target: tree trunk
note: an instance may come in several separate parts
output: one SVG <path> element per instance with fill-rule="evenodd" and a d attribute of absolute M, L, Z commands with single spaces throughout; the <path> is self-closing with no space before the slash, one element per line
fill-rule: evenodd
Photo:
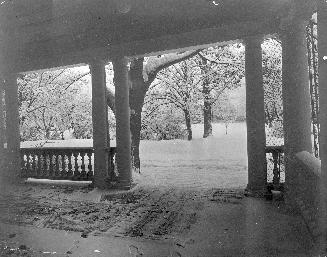
<path fill-rule="evenodd" d="M 184 111 L 185 119 L 186 126 L 188 134 L 188 139 L 189 141 L 192 140 L 192 134 L 191 119 L 189 110 L 185 109 L 187 110 L 182 110 Z"/>
<path fill-rule="evenodd" d="M 203 138 L 207 138 L 207 137 L 212 135 L 212 107 L 210 102 L 206 101 L 204 103 L 203 116 L 204 114 L 204 129 Z"/>
<path fill-rule="evenodd" d="M 131 149 L 133 169 L 140 172 L 140 160 L 139 151 L 141 128 L 142 120 L 141 115 L 145 97 L 147 91 L 152 82 L 154 81 L 158 72 L 163 69 L 180 61 L 185 60 L 197 54 L 201 50 L 197 50 L 193 51 L 190 51 L 179 53 L 168 54 L 162 57 L 152 57 L 147 60 L 147 65 L 144 69 L 143 64 L 144 58 L 138 58 L 131 61 L 130 66 L 129 76 L 131 84 L 130 89 L 130 96 L 129 98 L 131 114 L 130 116 L 131 144 Z M 113 110 L 115 110 L 115 102 L 114 93 L 107 89 L 107 102 L 109 107 Z"/>
<path fill-rule="evenodd" d="M 210 90 L 209 80 L 205 77 L 208 72 L 207 60 L 202 60 L 201 73 L 203 73 L 204 77 L 203 81 L 202 92 L 204 100 L 203 116 L 204 118 L 204 129 L 203 138 L 207 138 L 207 137 L 212 135 L 212 106 L 210 94 L 211 88 Z"/>
<path fill-rule="evenodd" d="M 141 112 L 142 108 L 139 108 L 139 109 L 131 111 L 130 120 L 131 140 L 131 144 L 132 164 L 133 168 L 136 172 L 140 173 L 140 163 L 139 148 L 140 144 L 141 124 L 142 120 L 141 119 Z"/>

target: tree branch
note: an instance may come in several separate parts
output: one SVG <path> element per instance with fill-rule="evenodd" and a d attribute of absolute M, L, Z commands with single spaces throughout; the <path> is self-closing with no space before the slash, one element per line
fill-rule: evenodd
<path fill-rule="evenodd" d="M 83 78 L 84 77 L 90 74 L 90 72 L 88 72 L 76 78 L 69 83 L 65 88 L 66 91 L 71 85 L 72 85 Z"/>
<path fill-rule="evenodd" d="M 199 51 L 198 56 L 202 59 L 218 65 L 230 65 L 239 66 L 243 64 L 242 62 L 230 61 L 232 62 L 221 62 L 210 58 L 205 56 L 200 52 Z"/>
<path fill-rule="evenodd" d="M 174 53 L 168 54 L 158 58 L 159 57 L 154 57 L 150 58 L 144 68 L 144 71 L 148 78 L 148 81 L 150 81 L 156 77 L 157 73 L 161 70 L 179 62 L 183 60 L 185 60 L 194 56 L 200 52 L 202 50 L 194 50 L 192 51 L 188 51 L 181 53 Z"/>

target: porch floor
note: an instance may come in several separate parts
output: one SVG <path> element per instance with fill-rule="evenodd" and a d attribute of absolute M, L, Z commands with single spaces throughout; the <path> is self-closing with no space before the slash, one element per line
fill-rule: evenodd
<path fill-rule="evenodd" d="M 268 202 L 262 199 L 245 197 L 240 190 L 225 189 L 197 190 L 138 186 L 129 192 L 103 193 L 101 201 L 85 197 L 95 192 L 87 188 L 74 188 L 67 186 L 21 185 L 12 191 L 1 190 L 0 205 L 0 256 L 5 256 L 11 250 L 21 256 L 28 251 L 29 256 L 149 256 L 153 257 L 182 256 L 284 256 L 313 256 L 311 238 L 300 217 L 295 213 L 291 213 L 283 202 Z M 80 201 L 83 197 L 90 200 Z M 137 251 L 143 253 L 143 255 L 137 255 Z M 20 245 L 22 249 L 17 249 Z"/>
<path fill-rule="evenodd" d="M 142 174 L 133 173 L 137 186 L 127 192 L 100 192 L 85 185 L 76 186 L 65 184 L 39 185 L 24 184 L 13 186 L 0 182 L 0 256 L 11 254 L 34 256 L 78 256 L 82 257 L 95 256 L 145 256 L 156 257 L 179 256 L 187 257 L 198 256 L 208 257 L 213 256 L 312 256 L 312 240 L 300 216 L 291 212 L 283 202 L 268 202 L 262 199 L 245 197 L 243 191 L 247 183 L 246 146 L 246 128 L 244 123 L 230 125 L 229 135 L 225 135 L 222 124 L 214 124 L 214 136 L 206 139 L 201 138 L 202 134 L 200 126 L 194 126 L 194 140 L 190 142 L 182 140 L 166 141 L 141 141 Z"/>

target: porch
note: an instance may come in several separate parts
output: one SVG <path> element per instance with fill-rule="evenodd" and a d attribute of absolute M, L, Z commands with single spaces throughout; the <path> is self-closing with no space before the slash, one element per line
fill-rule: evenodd
<path fill-rule="evenodd" d="M 54 193 L 53 198 L 64 201 L 60 206 L 52 206 L 51 210 L 47 205 L 42 205 L 39 199 L 34 199 L 40 204 L 36 205 L 27 200 L 26 195 L 38 191 L 38 185 L 25 193 L 25 199 L 11 201 L 6 203 L 7 208 L 3 210 L 5 197 L 0 197 L 0 241 L 0 254 L 16 253 L 28 252 L 33 256 L 108 256 L 118 257 L 125 256 L 137 256 L 141 253 L 145 256 L 155 256 L 159 257 L 174 256 L 203 256 L 214 257 L 218 255 L 225 256 L 248 256 L 293 257 L 316 256 L 312 239 L 300 216 L 290 212 L 282 202 L 267 202 L 261 199 L 253 198 L 236 198 L 226 191 L 225 199 L 217 197 L 213 200 L 198 192 L 185 192 L 177 194 L 176 190 L 164 191 L 160 194 L 156 191 L 141 191 L 141 201 L 136 206 L 131 197 L 121 196 L 97 203 L 83 202 L 66 202 L 75 194 L 69 191 L 58 199 L 56 192 L 58 188 L 48 189 L 48 194 L 42 192 L 42 201 L 49 201 L 49 194 Z M 9 207 L 11 215 L 25 203 L 25 214 L 20 214 L 19 226 L 8 223 L 7 216 Z M 33 217 L 25 215 L 34 213 L 38 220 L 33 221 L 34 225 L 24 226 L 23 219 L 30 223 Z M 133 224 L 132 220 L 140 214 L 139 222 Z M 201 206 L 201 209 L 189 209 L 191 206 Z M 189 229 L 180 225 L 190 225 Z M 65 227 L 66 231 L 57 229 Z M 24 250 L 22 245 L 26 246 L 28 250 Z M 105 220 L 104 216 L 112 216 Z M 126 235 L 127 231 L 135 231 Z M 73 231 L 68 232 L 69 226 Z M 66 191 L 62 187 L 59 191 Z M 105 212 L 100 209 L 111 210 Z M 44 215 L 47 211 L 51 214 Z M 169 223 L 165 217 L 169 217 Z M 8 195 L 7 200 L 12 198 Z M 184 232 L 175 233 L 179 230 Z"/>
<path fill-rule="evenodd" d="M 326 74 L 327 34 L 325 29 L 327 22 L 327 9 L 325 1 L 293 0 L 270 1 L 266 0 L 228 1 L 196 1 L 190 0 L 151 2 L 153 1 L 101 1 L 97 4 L 83 0 L 76 3 L 67 3 L 52 0 L 44 1 L 31 0 L 26 3 L 15 1 L 3 1 L 0 9 L 2 29 L 1 34 L 0 70 L 1 74 L 0 95 L 5 94 L 6 118 L 0 116 L 1 156 L 5 155 L 4 143 L 7 143 L 7 158 L 2 158 L 2 181 L 15 181 L 20 178 L 22 167 L 20 145 L 18 103 L 16 78 L 18 73 L 64 66 L 89 65 L 92 76 L 92 96 L 94 173 L 92 178 L 95 187 L 108 190 L 113 181 L 120 189 L 130 189 L 132 184 L 130 126 L 130 113 L 135 112 L 129 108 L 129 95 L 130 83 L 128 62 L 132 58 L 198 49 L 216 44 L 224 44 L 243 41 L 245 46 L 246 102 L 248 173 L 247 190 L 255 192 L 265 192 L 267 187 L 267 173 L 265 121 L 262 68 L 262 54 L 261 43 L 264 38 L 273 35 L 279 35 L 283 49 L 283 90 L 285 150 L 285 189 L 286 203 L 303 213 L 308 210 L 309 214 L 303 216 L 314 237 L 321 245 L 325 245 L 326 224 L 327 144 L 327 116 L 323 114 L 327 108 Z M 306 40 L 306 26 L 314 11 L 318 11 L 319 60 L 320 148 L 321 167 L 317 160 L 312 158 L 310 91 L 308 84 L 309 79 Z M 112 164 L 108 131 L 105 73 L 105 63 L 112 61 L 115 74 L 115 87 L 117 131 L 116 161 L 117 177 L 112 176 Z M 67 163 L 63 173 L 88 180 L 86 168 L 91 169 L 90 150 L 80 149 L 82 166 L 73 172 L 70 158 L 75 153 L 68 151 L 54 158 L 52 153 L 48 153 L 46 169 L 51 171 L 50 177 L 57 176 L 63 169 L 58 162 Z M 30 163 L 22 165 L 29 170 L 42 166 L 38 160 L 44 159 L 40 153 L 27 153 Z M 301 194 L 303 186 L 307 189 L 305 202 L 296 198 Z M 278 161 L 274 161 L 276 165 L 274 180 L 278 184 Z M 269 149 L 274 157 L 278 156 L 280 150 Z M 309 174 L 309 180 L 304 180 L 302 174 Z M 311 201 L 315 203 L 313 209 L 310 205 Z M 79 165 L 75 158 L 75 168 Z M 1 104 L 0 113 L 4 113 Z"/>

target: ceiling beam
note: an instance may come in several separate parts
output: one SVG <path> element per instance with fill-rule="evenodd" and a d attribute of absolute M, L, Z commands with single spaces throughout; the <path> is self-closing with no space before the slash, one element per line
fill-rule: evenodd
<path fill-rule="evenodd" d="M 111 55 L 115 56 L 115 53 L 119 53 L 118 48 L 120 48 L 123 54 L 128 57 L 141 57 L 162 54 L 174 51 L 184 51 L 192 49 L 197 49 L 206 48 L 218 44 L 225 45 L 232 41 L 240 41 L 246 37 L 258 35 L 266 35 L 278 33 L 278 27 L 279 23 L 275 20 L 274 22 L 270 21 L 259 22 L 247 22 L 221 26 L 219 27 L 200 30 L 174 35 L 169 35 L 164 37 L 130 43 L 117 48 L 112 49 Z"/>
<path fill-rule="evenodd" d="M 7 54 L 2 50 L 0 53 L 0 63 L 2 66 L 0 69 L 18 72 L 24 72 L 44 69 L 48 69 L 56 67 L 70 66 L 90 63 L 93 58 L 100 58 L 109 61 L 111 57 L 118 55 L 123 55 L 130 58 L 136 57 L 156 55 L 171 52 L 183 51 L 193 49 L 205 48 L 212 45 L 225 44 L 228 42 L 240 40 L 248 36 L 273 34 L 278 32 L 279 22 L 269 20 L 258 22 L 248 22 L 225 25 L 218 27 L 199 30 L 155 38 L 147 40 L 124 43 L 117 45 L 108 45 L 101 47 L 92 46 L 92 44 L 88 45 L 88 49 L 78 50 L 78 46 L 72 46 L 70 51 L 64 52 L 59 45 L 53 48 L 47 46 L 47 43 L 51 46 L 51 42 L 42 42 L 42 44 L 33 46 L 33 51 L 26 49 L 25 51 L 15 55 L 14 52 Z M 37 49 L 49 49 L 52 51 L 45 51 L 41 52 Z"/>

